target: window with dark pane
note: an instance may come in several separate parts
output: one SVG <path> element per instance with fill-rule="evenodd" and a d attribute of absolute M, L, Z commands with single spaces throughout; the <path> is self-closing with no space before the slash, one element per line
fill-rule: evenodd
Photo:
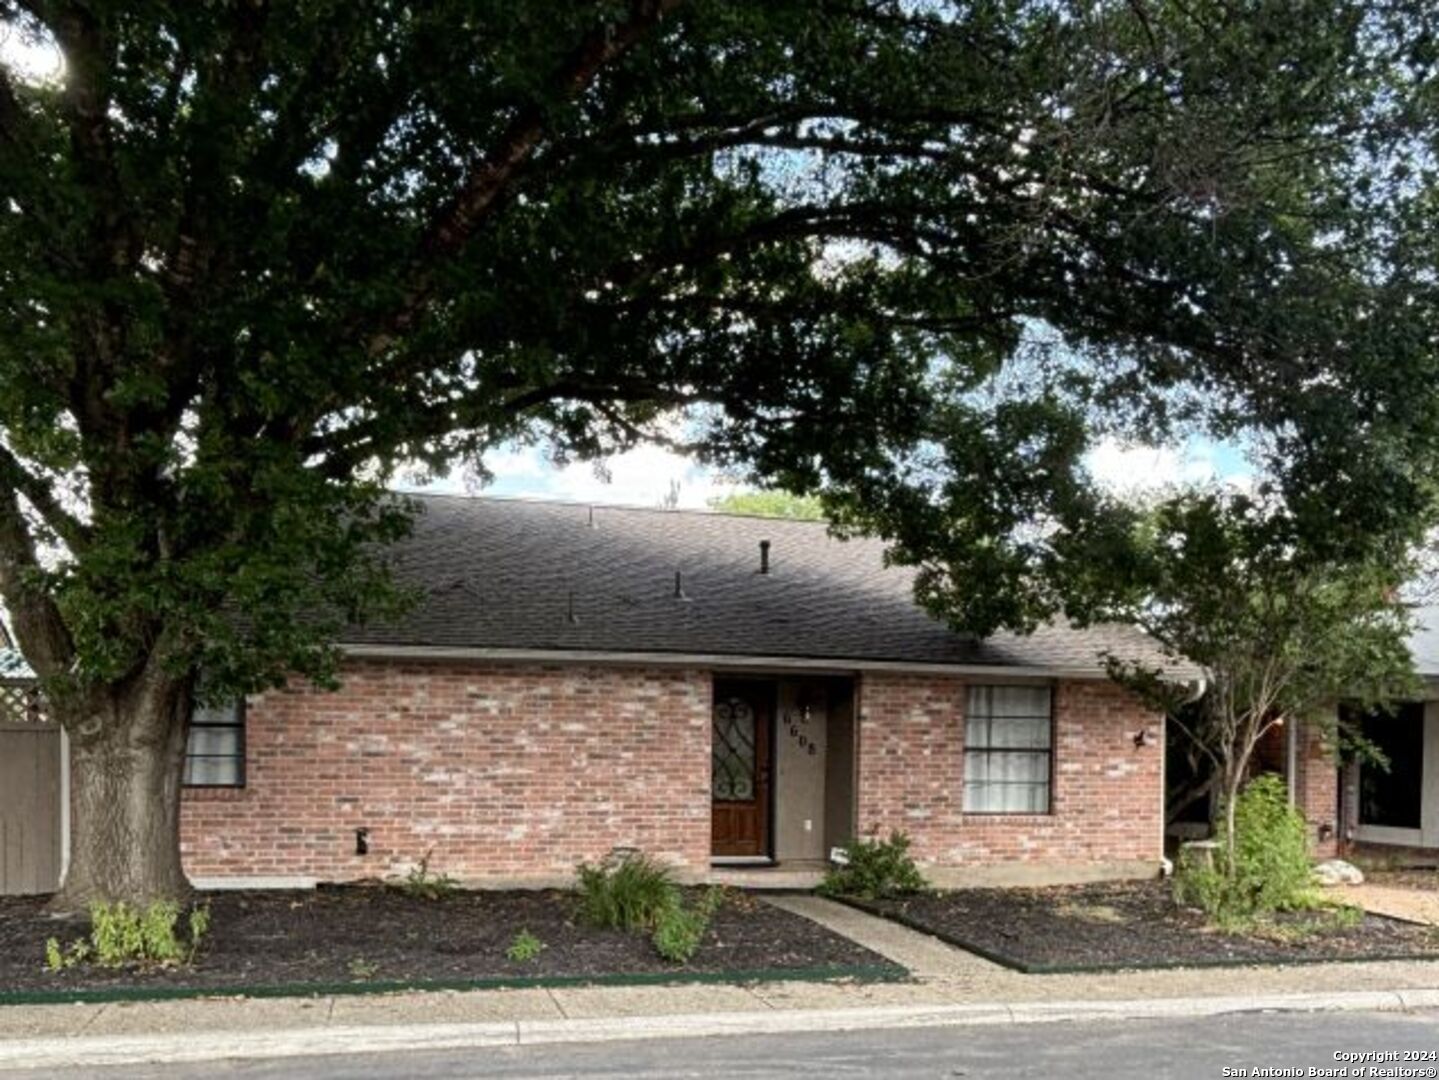
<path fill-rule="evenodd" d="M 750 704 L 741 698 L 734 697 L 717 701 L 714 708 L 712 750 L 712 798 L 719 801 L 749 801 L 755 797 L 756 732 L 756 716 Z"/>
<path fill-rule="evenodd" d="M 196 708 L 191 717 L 183 779 L 185 785 L 191 787 L 244 787 L 245 732 L 243 700 L 223 705 L 210 708 Z"/>
<path fill-rule="evenodd" d="M 963 795 L 964 811 L 972 813 L 1049 813 L 1051 803 L 1052 699 L 1050 686 L 975 685 L 969 688 L 966 714 Z"/>
<path fill-rule="evenodd" d="M 1417 830 L 1421 828 L 1424 744 L 1424 703 L 1406 701 L 1389 712 L 1378 711 L 1361 715 L 1359 719 L 1361 735 L 1382 753 L 1387 762 L 1387 768 L 1377 763 L 1363 763 L 1359 769 L 1359 824 Z"/>

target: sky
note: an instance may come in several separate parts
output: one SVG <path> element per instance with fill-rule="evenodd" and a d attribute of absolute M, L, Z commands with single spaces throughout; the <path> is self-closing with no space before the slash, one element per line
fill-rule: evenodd
<path fill-rule="evenodd" d="M 641 447 L 613 457 L 599 469 L 592 463 L 551 464 L 541 446 L 510 446 L 491 452 L 484 461 L 494 480 L 481 488 L 458 473 L 431 483 L 405 485 L 407 490 L 657 507 L 676 484 L 680 508 L 704 509 L 711 500 L 740 489 L 739 485 L 689 459 L 657 446 Z M 1177 484 L 1208 483 L 1246 487 L 1252 474 L 1240 451 L 1228 445 L 1196 438 L 1179 447 L 1126 445 L 1114 440 L 1101 441 L 1089 454 L 1086 465 L 1099 483 L 1115 493 L 1139 495 Z"/>

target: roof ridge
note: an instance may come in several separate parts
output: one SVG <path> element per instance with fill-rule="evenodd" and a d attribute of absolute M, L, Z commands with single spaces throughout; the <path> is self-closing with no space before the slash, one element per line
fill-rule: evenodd
<path fill-rule="evenodd" d="M 706 508 L 680 507 L 671 508 L 544 496 L 480 494 L 472 495 L 462 493 L 391 490 L 391 495 L 422 500 L 447 500 L 471 503 L 497 503 L 548 506 L 658 515 L 680 515 L 721 519 L 738 519 L 755 520 L 800 526 L 829 528 L 832 523 L 827 519 L 814 520 L 750 513 L 733 512 Z"/>

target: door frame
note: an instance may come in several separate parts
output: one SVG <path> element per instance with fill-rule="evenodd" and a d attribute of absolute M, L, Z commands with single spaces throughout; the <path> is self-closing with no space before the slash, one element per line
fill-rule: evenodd
<path fill-rule="evenodd" d="M 777 720 L 780 686 L 780 678 L 759 674 L 733 674 L 714 672 L 711 677 L 710 724 L 709 733 L 713 749 L 713 721 L 717 690 L 723 684 L 751 684 L 759 687 L 755 695 L 766 703 L 766 714 L 762 719 L 765 756 L 763 767 L 757 766 L 756 784 L 762 805 L 760 809 L 760 852 L 755 855 L 721 855 L 715 853 L 713 831 L 715 801 L 711 787 L 709 797 L 710 810 L 709 821 L 709 857 L 711 865 L 737 865 L 770 864 L 774 863 L 775 805 L 776 801 L 774 791 Z M 760 730 L 757 724 L 757 737 Z"/>

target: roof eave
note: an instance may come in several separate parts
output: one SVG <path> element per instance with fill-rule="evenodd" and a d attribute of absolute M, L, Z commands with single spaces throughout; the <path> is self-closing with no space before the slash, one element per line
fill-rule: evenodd
<path fill-rule="evenodd" d="M 727 670 L 803 671 L 814 674 L 865 671 L 941 675 L 984 675 L 989 677 L 1094 680 L 1108 678 L 1101 666 L 980 664 L 836 657 L 803 657 L 675 652 L 494 648 L 490 647 L 343 643 L 339 646 L 344 655 L 357 659 L 432 661 L 468 661 L 564 664 L 606 664 L 632 666 L 700 667 Z M 1173 681 L 1187 684 L 1200 676 L 1176 672 Z"/>

